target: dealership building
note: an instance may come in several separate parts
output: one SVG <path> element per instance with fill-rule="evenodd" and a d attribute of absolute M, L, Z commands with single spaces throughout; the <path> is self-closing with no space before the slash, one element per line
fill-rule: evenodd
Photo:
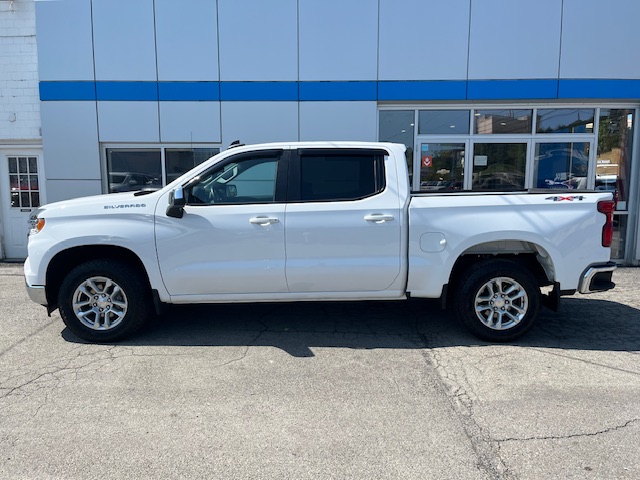
<path fill-rule="evenodd" d="M 491 192 L 528 189 L 591 189 L 613 191 L 617 197 L 613 258 L 626 265 L 640 264 L 639 204 L 640 200 L 640 28 L 640 2 L 634 0 L 281 0 L 0 0 L 0 175 L 2 255 L 8 258 L 24 258 L 28 216 L 41 204 L 88 195 L 163 186 L 236 140 L 246 143 L 318 140 L 392 141 L 406 144 L 413 190 L 426 192 L 464 190 Z"/>

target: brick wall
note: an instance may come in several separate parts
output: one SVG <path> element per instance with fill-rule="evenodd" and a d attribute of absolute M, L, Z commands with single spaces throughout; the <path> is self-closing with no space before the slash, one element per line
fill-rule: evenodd
<path fill-rule="evenodd" d="M 38 70 L 35 19 L 35 2 L 31 0 L 17 0 L 13 1 L 0 0 L 0 143 L 18 143 L 25 140 L 40 140 L 41 134 L 40 109 L 38 87 Z"/>

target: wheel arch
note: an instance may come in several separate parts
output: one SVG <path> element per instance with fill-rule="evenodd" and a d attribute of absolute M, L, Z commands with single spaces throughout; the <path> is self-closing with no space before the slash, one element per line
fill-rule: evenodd
<path fill-rule="evenodd" d="M 59 289 L 63 279 L 71 270 L 81 264 L 91 260 L 102 259 L 111 259 L 123 261 L 137 270 L 141 275 L 148 288 L 151 289 L 148 273 L 142 261 L 136 253 L 124 247 L 112 245 L 84 245 L 69 248 L 58 252 L 50 261 L 47 267 L 46 278 L 46 293 L 48 304 L 48 308 L 50 312 L 57 308 Z"/>
<path fill-rule="evenodd" d="M 531 272 L 540 286 L 550 285 L 554 283 L 556 274 L 555 265 L 551 256 L 547 250 L 541 246 L 532 242 L 516 240 L 502 240 L 485 242 L 469 247 L 458 256 L 451 270 L 447 287 L 443 296 L 443 305 L 446 304 L 447 298 L 446 292 L 455 287 L 467 270 L 476 263 L 490 258 L 510 260 L 517 263 Z"/>

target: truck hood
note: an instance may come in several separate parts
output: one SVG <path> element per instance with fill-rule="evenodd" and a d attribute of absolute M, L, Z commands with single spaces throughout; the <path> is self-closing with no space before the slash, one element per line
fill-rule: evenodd
<path fill-rule="evenodd" d="M 39 215 L 45 212 L 43 216 L 59 216 L 107 213 L 122 213 L 126 212 L 133 213 L 147 213 L 150 208 L 153 209 L 158 198 L 159 192 L 154 192 L 144 195 L 135 196 L 135 192 L 123 192 L 125 193 L 105 194 L 71 199 L 44 205 L 35 212 Z"/>

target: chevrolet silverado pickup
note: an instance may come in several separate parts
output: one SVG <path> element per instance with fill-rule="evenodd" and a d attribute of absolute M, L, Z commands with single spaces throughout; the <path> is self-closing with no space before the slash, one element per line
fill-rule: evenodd
<path fill-rule="evenodd" d="M 32 216 L 27 259 L 23 268 L 30 299 L 47 307 L 49 314 L 57 308 L 67 327 L 81 338 L 97 342 L 112 341 L 133 333 L 164 304 L 252 302 L 398 300 L 410 297 L 440 299 L 473 334 L 488 341 L 509 341 L 527 332 L 538 316 L 541 305 L 556 306 L 560 296 L 611 289 L 614 264 L 610 259 L 615 204 L 610 192 L 545 190 L 510 192 L 440 191 L 411 193 L 404 145 L 372 142 L 301 142 L 241 146 L 222 152 L 158 190 L 120 193 L 73 199 L 43 206 Z"/>

